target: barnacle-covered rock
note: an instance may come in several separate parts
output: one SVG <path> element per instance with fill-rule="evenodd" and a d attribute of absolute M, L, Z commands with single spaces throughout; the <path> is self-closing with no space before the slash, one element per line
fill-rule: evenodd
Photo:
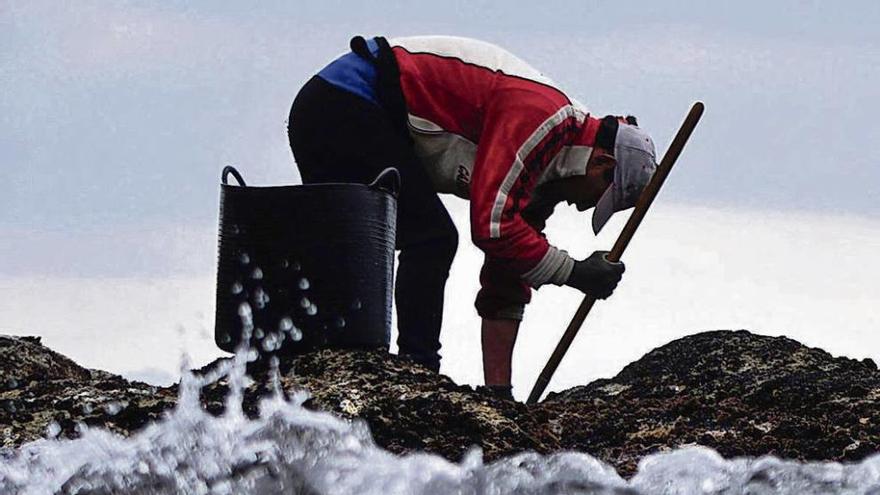
<path fill-rule="evenodd" d="M 771 454 L 789 459 L 855 461 L 880 450 L 880 375 L 874 362 L 839 358 L 784 337 L 759 336 L 745 331 L 714 331 L 688 336 L 655 349 L 614 376 L 552 395 L 536 406 L 505 401 L 382 351 L 320 350 L 280 363 L 279 385 L 287 393 L 306 389 L 312 396 L 304 405 L 367 423 L 377 444 L 395 453 L 427 451 L 458 461 L 473 446 L 481 447 L 487 461 L 525 451 L 552 452 L 571 449 L 586 452 L 617 467 L 622 475 L 634 474 L 638 460 L 648 454 L 690 444 L 708 445 L 727 457 Z M 82 425 L 105 427 L 121 434 L 133 433 L 176 404 L 177 386 L 163 388 L 130 381 L 103 371 L 88 370 L 41 345 L 37 337 L 0 337 L 0 441 L 8 449 L 45 436 L 77 437 Z M 258 400 L 273 389 L 269 372 L 253 369 L 253 381 L 244 392 L 243 411 L 256 416 Z M 221 413 L 228 389 L 225 377 L 203 388 L 200 398 L 208 412 Z M 195 372 L 206 373 L 223 361 L 219 360 Z"/>

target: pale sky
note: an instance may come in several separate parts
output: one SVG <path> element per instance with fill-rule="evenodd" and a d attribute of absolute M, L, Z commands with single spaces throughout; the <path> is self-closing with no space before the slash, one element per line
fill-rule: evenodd
<path fill-rule="evenodd" d="M 845 326 L 878 330 L 876 317 L 866 308 L 879 306 L 877 261 L 870 255 L 880 246 L 880 100 L 880 5 L 876 2 L 588 2 L 350 2 L 338 1 L 192 2 L 4 1 L 0 4 L 0 202 L 0 315 L 0 333 L 58 333 L 40 305 L 40 287 L 52 288 L 52 306 L 78 332 L 91 335 L 101 314 L 84 294 L 104 280 L 130 280 L 134 287 L 162 286 L 186 287 L 193 307 L 166 312 L 165 326 L 189 325 L 198 312 L 210 334 L 211 303 L 219 173 L 224 164 L 236 164 L 250 183 L 275 184 L 299 182 L 286 138 L 286 117 L 299 85 L 346 48 L 351 35 L 449 34 L 480 38 L 501 45 L 545 72 L 596 113 L 634 113 L 663 152 L 692 101 L 705 101 L 707 112 L 657 202 L 670 208 L 662 225 L 681 230 L 638 236 L 633 248 L 677 251 L 665 238 L 680 241 L 690 257 L 676 256 L 688 280 L 717 284 L 702 290 L 729 292 L 732 299 L 713 299 L 696 320 L 661 320 L 667 336 L 730 325 L 768 324 L 767 333 L 783 333 L 784 322 L 762 317 L 780 310 L 769 295 L 761 301 L 731 281 L 733 267 L 756 287 L 795 291 L 778 273 L 794 274 L 803 294 L 786 300 L 799 327 L 813 323 L 810 335 L 818 335 L 833 308 L 815 298 L 857 294 Z M 448 319 L 460 326 L 477 325 L 470 303 L 476 287 L 475 264 L 461 260 L 452 279 L 462 296 Z M 613 238 L 595 240 L 575 215 L 560 227 L 557 244 L 581 255 L 610 246 Z M 135 291 L 111 299 L 127 320 L 150 317 L 162 297 Z M 468 229 L 461 204 L 449 200 L 463 233 Z M 463 364 L 449 371 L 471 380 L 475 373 Z M 742 318 L 710 317 L 729 314 L 735 304 Z M 700 271 L 697 259 L 719 263 Z M 761 266 L 760 259 L 777 260 L 773 267 Z M 615 365 L 595 370 L 595 374 L 612 372 Z M 665 274 L 661 265 L 644 273 Z M 192 351 L 211 342 L 182 346 Z M 532 314 L 541 311 L 539 294 Z"/>

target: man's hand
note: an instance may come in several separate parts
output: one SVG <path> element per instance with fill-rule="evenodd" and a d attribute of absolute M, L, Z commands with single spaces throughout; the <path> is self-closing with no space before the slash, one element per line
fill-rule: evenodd
<path fill-rule="evenodd" d="M 599 299 L 604 299 L 610 296 L 621 279 L 625 269 L 623 262 L 612 263 L 607 260 L 608 251 L 596 251 L 586 259 L 581 261 L 576 261 L 566 285 L 579 289 L 584 293 Z"/>

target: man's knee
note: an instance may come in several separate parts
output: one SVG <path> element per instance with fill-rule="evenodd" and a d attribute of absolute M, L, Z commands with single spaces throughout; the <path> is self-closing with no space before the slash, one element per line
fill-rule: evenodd
<path fill-rule="evenodd" d="M 398 246 L 400 250 L 400 261 L 409 260 L 431 261 L 438 266 L 444 266 L 447 270 L 456 255 L 459 239 L 457 230 L 451 220 L 448 224 L 435 230 L 427 235 L 422 234 L 421 239 L 413 240 L 411 235 L 407 242 L 402 242 L 398 233 Z"/>
<path fill-rule="evenodd" d="M 445 236 L 439 240 L 438 245 L 439 257 L 444 261 L 446 265 L 451 265 L 457 251 L 459 239 L 457 230 L 453 227 L 449 230 L 448 230 Z"/>
<path fill-rule="evenodd" d="M 427 242 L 426 250 L 430 251 L 432 259 L 436 260 L 437 264 L 448 268 L 452 263 L 456 254 L 458 246 L 458 232 L 453 228 L 442 235 Z"/>

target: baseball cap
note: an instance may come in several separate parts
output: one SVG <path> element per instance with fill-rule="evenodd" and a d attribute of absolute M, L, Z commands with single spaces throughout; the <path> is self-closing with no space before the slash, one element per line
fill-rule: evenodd
<path fill-rule="evenodd" d="M 614 178 L 612 183 L 600 198 L 596 205 L 592 218 L 592 227 L 595 234 L 599 232 L 614 213 L 635 206 L 642 191 L 648 183 L 656 170 L 656 156 L 654 144 L 651 138 L 645 131 L 634 125 L 620 123 L 617 129 L 614 146 L 614 153 L 617 163 L 614 170 Z"/>

